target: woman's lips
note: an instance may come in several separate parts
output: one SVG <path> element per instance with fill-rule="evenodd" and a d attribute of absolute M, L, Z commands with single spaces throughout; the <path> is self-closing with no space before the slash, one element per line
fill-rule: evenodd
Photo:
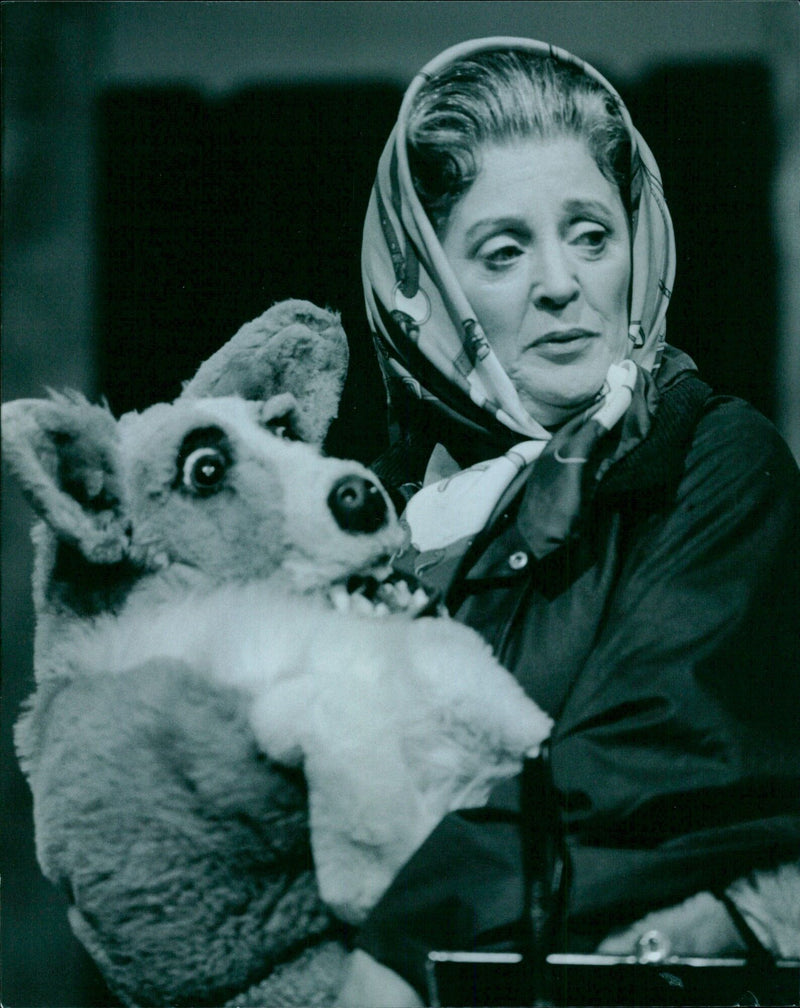
<path fill-rule="evenodd" d="M 555 330 L 538 337 L 530 343 L 530 348 L 535 350 L 537 354 L 562 360 L 575 356 L 579 356 L 590 342 L 600 336 L 600 332 L 577 328 L 561 330 Z"/>

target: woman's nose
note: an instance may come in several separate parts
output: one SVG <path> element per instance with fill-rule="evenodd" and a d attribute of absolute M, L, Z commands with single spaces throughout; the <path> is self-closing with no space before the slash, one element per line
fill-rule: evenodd
<path fill-rule="evenodd" d="M 535 267 L 531 294 L 533 302 L 537 307 L 549 310 L 562 308 L 576 298 L 580 287 L 574 264 L 559 246 L 551 246 L 542 250 Z"/>

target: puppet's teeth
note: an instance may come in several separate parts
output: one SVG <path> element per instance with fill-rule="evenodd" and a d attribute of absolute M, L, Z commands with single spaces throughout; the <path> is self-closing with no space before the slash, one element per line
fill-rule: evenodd
<path fill-rule="evenodd" d="M 395 593 L 398 604 L 404 608 L 407 608 L 411 603 L 413 596 L 406 581 L 402 580 L 397 582 L 394 586 Z"/>
<path fill-rule="evenodd" d="M 369 600 L 362 595 L 358 594 L 354 594 L 350 596 L 350 608 L 352 612 L 368 615 L 372 615 L 374 612 L 374 606 Z"/>
<path fill-rule="evenodd" d="M 411 601 L 411 593 L 405 581 L 390 581 L 382 583 L 378 596 L 390 606 L 397 609 L 403 610 L 407 608 Z"/>
<path fill-rule="evenodd" d="M 331 586 L 328 592 L 329 599 L 335 610 L 344 613 L 350 613 L 361 616 L 374 616 L 383 617 L 393 614 L 405 614 L 413 618 L 427 609 L 431 603 L 431 599 L 426 590 L 418 585 L 412 592 L 412 586 L 404 579 L 378 581 L 374 572 L 366 578 L 356 575 L 346 582 Z"/>
<path fill-rule="evenodd" d="M 329 597 L 334 607 L 337 611 L 344 612 L 349 611 L 350 607 L 350 597 L 346 589 L 343 585 L 333 585 L 329 592 Z"/>

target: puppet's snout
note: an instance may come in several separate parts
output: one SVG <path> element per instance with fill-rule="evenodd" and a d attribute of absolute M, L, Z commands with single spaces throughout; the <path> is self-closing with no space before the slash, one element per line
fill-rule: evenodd
<path fill-rule="evenodd" d="M 357 475 L 348 475 L 338 480 L 329 494 L 328 505 L 339 527 L 348 533 L 372 533 L 378 531 L 387 522 L 388 512 L 386 499 L 377 485 L 364 477 Z"/>

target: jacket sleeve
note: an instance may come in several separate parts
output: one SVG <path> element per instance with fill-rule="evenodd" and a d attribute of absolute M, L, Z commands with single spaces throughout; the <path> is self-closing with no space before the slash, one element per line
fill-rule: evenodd
<path fill-rule="evenodd" d="M 594 644 L 559 717 L 552 745 L 553 773 L 560 795 L 573 866 L 569 910 L 573 949 L 590 950 L 611 928 L 707 888 L 721 887 L 757 865 L 795 859 L 800 848 L 800 754 L 797 602 L 800 597 L 800 475 L 784 444 L 769 423 L 739 401 L 716 399 L 698 426 L 675 497 L 666 508 L 629 520 L 619 556 L 619 574 Z M 358 944 L 425 992 L 424 962 L 428 949 L 500 948 L 513 939 L 525 897 L 520 855 L 518 803 L 509 788 L 485 809 L 449 814 L 405 867 L 363 928 Z"/>
<path fill-rule="evenodd" d="M 598 638 L 559 718 L 559 745 L 553 747 L 554 774 L 563 798 L 574 872 L 570 908 L 576 923 L 606 916 L 611 922 L 680 900 L 701 888 L 719 889 L 752 867 L 796 858 L 800 847 L 800 677 L 797 658 L 800 653 L 800 474 L 783 441 L 765 419 L 740 400 L 716 399 L 699 424 L 673 502 L 662 512 L 636 521 L 621 557 L 620 575 Z"/>

